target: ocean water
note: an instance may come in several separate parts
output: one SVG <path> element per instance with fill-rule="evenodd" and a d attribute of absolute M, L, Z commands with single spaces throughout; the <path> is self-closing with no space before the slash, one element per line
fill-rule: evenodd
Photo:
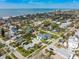
<path fill-rule="evenodd" d="M 50 12 L 56 10 L 54 9 L 0 9 L 0 17 L 1 17 L 14 16 L 23 15 L 30 14 L 41 13 L 45 13 Z"/>

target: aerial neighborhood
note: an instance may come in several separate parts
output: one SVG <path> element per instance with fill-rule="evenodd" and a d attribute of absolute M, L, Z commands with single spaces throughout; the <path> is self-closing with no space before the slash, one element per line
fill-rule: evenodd
<path fill-rule="evenodd" d="M 17 16 L 1 17 L 0 20 L 0 59 L 79 59 L 79 11 L 77 10 L 73 10 L 69 11 L 71 10 L 65 11 L 58 10 L 56 11 L 46 13 L 42 13 L 30 14 Z"/>

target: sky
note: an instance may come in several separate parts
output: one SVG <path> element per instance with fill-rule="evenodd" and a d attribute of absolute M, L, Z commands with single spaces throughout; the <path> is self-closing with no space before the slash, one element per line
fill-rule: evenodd
<path fill-rule="evenodd" d="M 79 0 L 0 0 L 0 9 L 13 8 L 66 8 L 75 9 L 79 9 Z"/>

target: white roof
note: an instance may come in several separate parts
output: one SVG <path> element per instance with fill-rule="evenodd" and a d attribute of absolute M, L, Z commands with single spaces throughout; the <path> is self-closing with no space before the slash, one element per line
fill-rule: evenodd
<path fill-rule="evenodd" d="M 11 17 L 8 16 L 7 17 L 3 17 L 3 19 L 7 19 Z"/>
<path fill-rule="evenodd" d="M 73 48 L 77 48 L 78 46 L 78 38 L 74 36 L 70 36 L 72 37 L 69 37 L 68 43 L 68 47 Z"/>
<path fill-rule="evenodd" d="M 68 23 L 63 23 L 59 26 L 62 28 L 64 28 L 71 24 L 71 22 L 66 22 Z"/>
<path fill-rule="evenodd" d="M 32 42 L 35 43 L 39 43 L 41 41 L 35 38 L 33 38 Z"/>
<path fill-rule="evenodd" d="M 78 56 L 74 56 L 74 58 L 72 59 L 79 59 L 79 57 Z"/>
<path fill-rule="evenodd" d="M 75 36 L 76 34 L 79 38 L 79 28 L 75 33 Z"/>
<path fill-rule="evenodd" d="M 79 41 L 79 39 L 78 38 L 74 36 L 70 36 L 68 42 L 74 42 L 72 43 L 77 42 Z"/>
<path fill-rule="evenodd" d="M 28 50 L 26 49 L 33 47 L 34 45 L 35 44 L 31 43 L 27 45 L 24 45 L 24 49 Z"/>

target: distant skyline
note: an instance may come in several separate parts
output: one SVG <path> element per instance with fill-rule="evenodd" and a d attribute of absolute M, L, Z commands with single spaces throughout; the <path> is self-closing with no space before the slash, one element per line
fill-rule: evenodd
<path fill-rule="evenodd" d="M 0 9 L 13 8 L 66 8 L 75 9 L 79 9 L 79 0 L 0 0 Z"/>

